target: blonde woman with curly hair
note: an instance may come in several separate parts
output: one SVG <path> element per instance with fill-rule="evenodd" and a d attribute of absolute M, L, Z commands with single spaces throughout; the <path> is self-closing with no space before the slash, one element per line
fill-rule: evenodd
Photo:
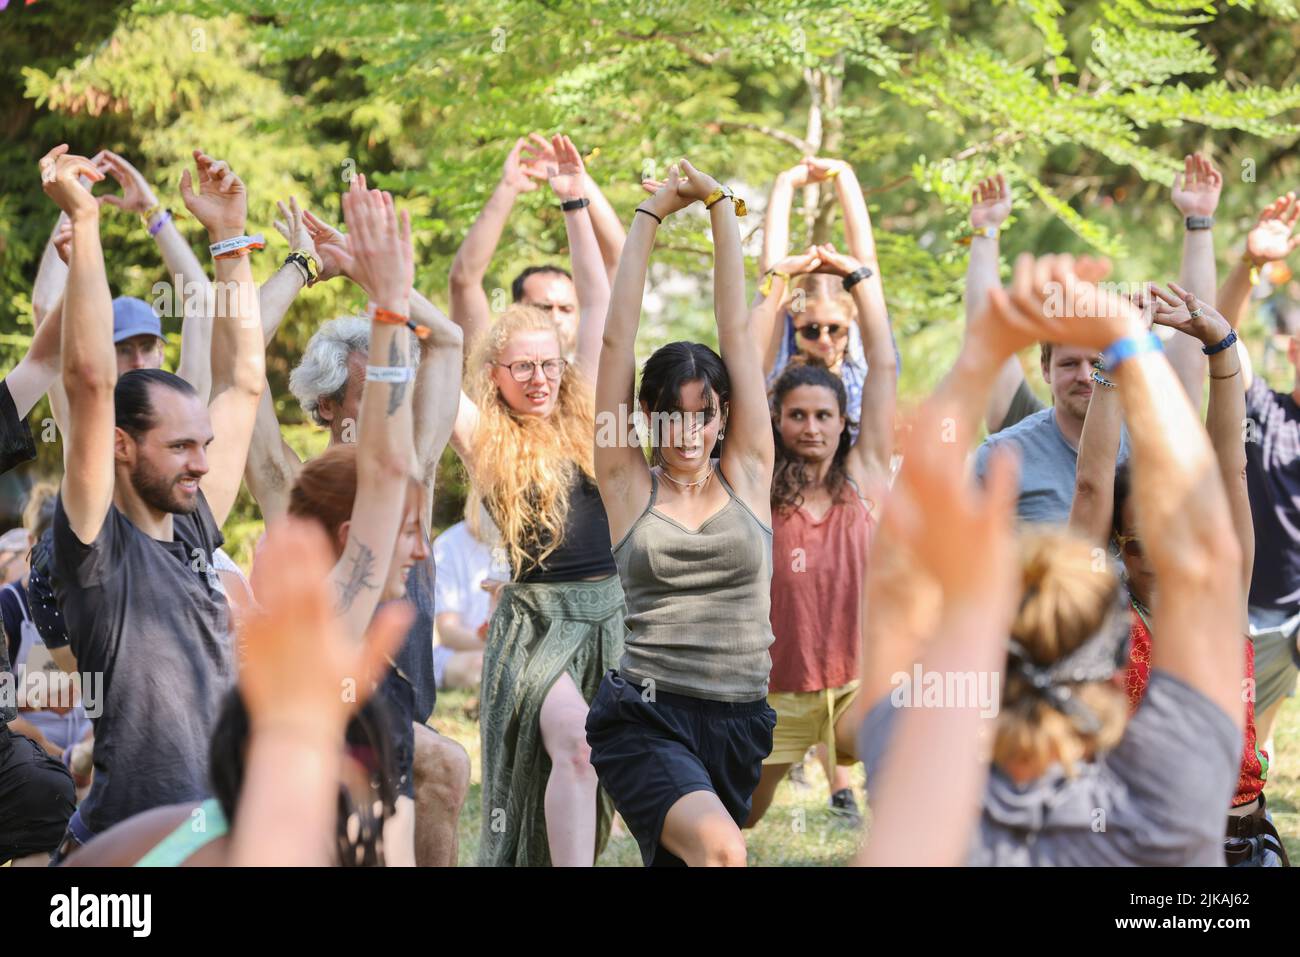
<path fill-rule="evenodd" d="M 606 670 L 615 667 L 622 651 L 624 601 L 611 551 L 608 524 L 593 477 L 593 395 L 586 377 L 599 351 L 609 287 L 586 210 L 565 211 L 581 308 L 574 361 L 566 360 L 557 323 L 543 311 L 527 305 L 512 305 L 482 334 L 469 360 L 465 393 L 451 442 L 468 469 L 472 485 L 470 513 L 477 521 L 480 501 L 499 531 L 501 545 L 511 569 L 511 581 L 501 587 L 486 641 L 480 695 L 483 773 L 480 865 L 591 866 L 607 839 L 613 811 L 592 770 L 584 730 L 588 707 Z M 562 164 L 552 182 L 569 175 Z"/>

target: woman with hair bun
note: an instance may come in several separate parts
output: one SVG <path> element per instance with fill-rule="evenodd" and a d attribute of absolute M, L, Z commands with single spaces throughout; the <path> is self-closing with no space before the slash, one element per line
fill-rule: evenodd
<path fill-rule="evenodd" d="M 941 613 L 951 619 L 954 585 L 1008 559 L 993 552 L 993 534 L 968 540 L 953 532 L 946 547 L 925 549 L 903 534 L 901 544 L 921 559 L 906 592 L 877 581 L 869 591 L 868 658 L 863 694 L 875 703 L 861 728 L 860 749 L 873 785 L 874 840 L 863 853 L 867 863 L 1014 865 L 1223 865 L 1223 810 L 1236 788 L 1242 741 L 1243 605 L 1240 595 L 1225 601 L 1221 585 L 1241 582 L 1242 555 L 1215 451 L 1159 345 L 1133 303 L 1091 283 L 1105 277 L 1103 263 L 1023 256 L 1017 264 L 1010 294 L 994 288 L 941 392 L 957 410 L 956 437 L 970 440 L 974 417 L 1005 358 L 1035 340 L 1071 344 L 1103 353 L 1132 437 L 1133 503 L 1151 568 L 1161 583 L 1149 683 L 1132 718 L 1116 679 L 1126 661 L 1130 623 L 1126 595 L 1108 562 L 1097 563 L 1091 542 L 1056 533 L 1023 541 L 1017 576 L 984 590 L 985 624 L 1008 623 L 1001 703 L 944 701 L 938 709 L 907 681 L 931 632 L 913 607 L 928 578 L 942 585 Z M 943 513 L 955 490 L 924 467 L 926 456 L 955 455 L 963 445 L 935 428 L 914 429 L 909 453 L 922 467 L 904 465 L 895 499 L 884 507 L 902 510 L 898 525 L 915 528 Z M 948 735 L 932 755 L 916 729 L 944 721 L 966 721 L 964 736 Z M 952 750 L 992 754 L 992 768 L 970 760 L 943 761 Z M 1064 293 L 1074 309 L 1048 309 L 1049 289 Z M 925 653 L 929 667 L 946 639 L 943 629 Z M 1012 520 L 1001 493 L 1000 535 Z M 1009 485 L 1000 467 L 991 482 L 1002 494 Z M 983 787 L 982 808 L 969 801 Z"/>

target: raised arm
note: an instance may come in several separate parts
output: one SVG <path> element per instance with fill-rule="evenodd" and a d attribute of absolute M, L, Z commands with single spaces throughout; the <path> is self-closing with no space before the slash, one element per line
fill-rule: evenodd
<path fill-rule="evenodd" d="M 412 289 L 411 300 L 411 317 L 431 331 L 419 344 L 420 361 L 415 380 L 413 402 L 413 421 L 417 471 L 425 491 L 425 507 L 421 517 L 426 534 L 430 531 L 438 464 L 454 428 L 462 393 L 460 387 L 463 365 L 463 331 L 423 296 Z"/>
<path fill-rule="evenodd" d="M 751 335 L 760 348 L 765 375 L 771 375 L 785 331 L 782 312 L 791 280 L 796 276 L 819 271 L 822 265 L 815 247 L 810 246 L 806 251 L 777 261 L 759 283 L 757 294 L 749 315 Z"/>
<path fill-rule="evenodd" d="M 793 204 L 794 191 L 808 184 L 809 178 L 809 167 L 802 161 L 795 166 L 783 171 L 776 176 L 769 197 L 764 219 L 764 240 L 759 265 L 760 271 L 765 275 L 788 256 L 790 247 L 789 230 L 789 221 Z"/>
<path fill-rule="evenodd" d="M 676 189 L 682 195 L 709 203 L 714 250 L 714 309 L 718 332 L 719 350 L 730 379 L 731 392 L 724 444 L 720 464 L 745 503 L 761 520 L 770 518 L 770 492 L 775 450 L 760 348 L 748 329 L 744 269 L 736 206 L 728 190 L 723 196 L 719 182 L 683 160 L 681 166 L 685 181 L 679 180 Z"/>
<path fill-rule="evenodd" d="M 67 154 L 67 145 L 54 148 L 40 161 L 43 189 L 70 218 L 73 234 L 66 295 L 67 320 L 62 327 L 61 370 L 70 412 L 64 426 L 65 460 L 68 464 L 61 486 L 62 503 L 73 532 L 83 544 L 93 543 L 98 536 L 113 497 L 115 428 L 114 391 L 117 376 L 115 353 L 112 340 L 112 307 L 99 233 L 99 205 L 78 177 L 83 174 L 93 183 L 105 178 L 86 158 Z"/>
<path fill-rule="evenodd" d="M 1069 527 L 1081 537 L 1103 548 L 1107 547 L 1111 537 L 1114 507 L 1114 485 L 1123 419 L 1120 400 L 1113 384 L 1109 387 L 1095 381 L 1089 403 L 1078 450 L 1074 496 L 1068 521 Z"/>
<path fill-rule="evenodd" d="M 564 216 L 575 286 L 580 309 L 576 348 L 576 368 L 588 381 L 595 375 L 603 334 L 603 327 L 610 300 L 610 284 L 590 210 L 588 206 L 565 211 Z M 556 163 L 547 166 L 550 186 L 561 203 L 590 199 L 585 193 L 587 178 L 579 152 L 567 136 L 557 135 L 551 141 Z"/>
<path fill-rule="evenodd" d="M 1292 191 L 1277 198 L 1262 211 L 1255 225 L 1248 234 L 1243 255 L 1233 266 L 1218 293 L 1217 308 L 1234 329 L 1240 330 L 1249 309 L 1251 293 L 1261 268 L 1271 262 L 1283 260 L 1300 244 L 1300 235 L 1295 234 L 1295 226 L 1300 217 L 1300 203 Z M 1243 347 L 1239 347 L 1239 357 L 1242 363 L 1242 387 L 1249 389 L 1252 377 L 1248 354 Z"/>
<path fill-rule="evenodd" d="M 1157 290 L 1158 302 L 1155 322 L 1170 326 L 1194 338 L 1213 353 L 1209 358 L 1210 391 L 1206 425 L 1228 501 L 1233 527 L 1242 552 L 1243 615 L 1253 569 L 1254 551 L 1254 534 L 1246 475 L 1246 459 L 1243 423 L 1246 419 L 1245 393 L 1240 384 L 1242 366 L 1237 349 L 1231 345 L 1223 346 L 1232 332 L 1229 321 L 1212 306 L 1179 285 L 1170 283 L 1168 292 Z"/>
<path fill-rule="evenodd" d="M 586 183 L 586 194 L 592 203 L 588 210 L 600 249 L 605 268 L 608 286 L 611 290 L 626 239 L 626 232 L 616 212 L 593 178 L 587 173 L 585 177 Z"/>
<path fill-rule="evenodd" d="M 126 158 L 105 149 L 94 158 L 102 172 L 112 177 L 122 188 L 122 195 L 107 194 L 98 198 L 102 202 L 144 217 L 144 225 L 154 237 L 168 272 L 168 282 L 174 285 L 174 302 L 182 304 L 181 352 L 177 374 L 191 384 L 204 402 L 208 403 L 211 386 L 211 359 L 212 317 L 206 309 L 211 300 L 209 279 L 189 243 L 176 227 L 171 215 L 162 208 L 144 176 Z"/>
<path fill-rule="evenodd" d="M 886 498 L 880 547 L 905 551 L 916 560 L 916 570 L 943 598 L 937 627 L 889 666 L 894 670 L 872 677 L 868 702 L 873 705 L 893 683 L 896 672 L 911 675 L 914 663 L 933 674 L 1000 674 L 1019 593 L 1013 526 L 1017 484 L 1013 460 L 1001 451 L 994 453 L 983 491 L 963 479 L 962 448 L 944 440 L 945 423 L 954 413 L 940 400 L 930 400 L 915 418 L 905 443 L 904 465 L 893 493 Z M 858 862 L 870 866 L 953 866 L 962 864 L 978 815 L 988 768 L 988 761 L 975 759 L 994 719 L 972 702 L 965 708 L 907 708 L 898 717 L 880 764 L 872 797 L 874 827 Z M 889 590 L 875 587 L 872 598 L 884 602 L 893 600 Z"/>
<path fill-rule="evenodd" d="M 488 298 L 483 288 L 483 282 L 517 195 L 538 188 L 537 178 L 545 175 L 532 162 L 520 157 L 527 144 L 525 138 L 518 138 L 506 159 L 502 177 L 486 205 L 465 237 L 453 262 L 450 275 L 450 317 L 463 329 L 466 346 L 471 347 L 475 340 L 488 326 L 490 319 Z"/>
<path fill-rule="evenodd" d="M 391 564 L 393 552 L 405 512 L 406 491 L 415 466 L 411 404 L 411 332 L 400 321 L 409 316 L 414 267 L 409 217 L 404 211 L 399 222 L 390 194 L 363 188 L 358 177 L 342 200 L 354 262 L 353 275 L 374 303 L 370 337 L 370 359 L 359 411 L 357 459 L 357 489 L 343 553 L 332 574 L 349 634 L 359 640 L 374 613 Z"/>
<path fill-rule="evenodd" d="M 1179 282 L 1204 301 L 1214 303 L 1217 286 L 1216 272 L 1217 268 L 1211 224 L 1218 205 L 1223 182 L 1222 176 L 1207 157 L 1202 154 L 1192 154 L 1185 157 L 1184 172 L 1176 177 L 1172 194 L 1173 202 L 1190 227 L 1185 228 Z M 1195 407 L 1199 409 L 1204 392 L 1206 361 L 1199 341 L 1185 335 L 1175 334 L 1165 340 L 1165 349 L 1168 360 Z"/>
<path fill-rule="evenodd" d="M 67 216 L 60 213 L 40 261 L 32 294 L 33 326 L 38 331 L 46 321 L 61 320 L 72 244 L 72 226 Z M 57 376 L 47 389 L 50 401 L 51 414 L 61 435 L 68 420 L 68 404 L 61 377 Z"/>
<path fill-rule="evenodd" d="M 39 400 L 59 379 L 61 368 L 60 357 L 61 321 L 62 309 L 61 300 L 55 304 L 52 314 L 38 327 L 33 335 L 27 352 L 15 367 L 3 379 L 8 388 L 20 419 L 24 419 Z"/>
<path fill-rule="evenodd" d="M 643 202 L 634 215 L 615 279 L 598 362 L 595 392 L 595 420 L 594 467 L 599 490 L 607 513 L 612 542 L 618 542 L 649 501 L 651 484 L 649 468 L 638 442 L 628 427 L 637 408 L 634 395 L 635 371 L 635 342 L 639 323 L 649 260 L 660 221 L 686 205 L 669 186 L 663 186 Z"/>
<path fill-rule="evenodd" d="M 218 292 L 214 299 L 212 354 L 212 392 L 209 409 L 213 438 L 207 452 L 209 470 L 201 482 L 216 525 L 222 525 L 233 506 L 245 468 L 260 396 L 265 388 L 264 352 L 258 298 L 247 251 L 242 255 L 213 259 Z M 242 236 L 246 225 L 247 195 L 243 183 L 227 164 L 195 150 L 199 192 L 194 191 L 188 167 L 183 173 L 179 189 L 188 209 L 207 230 L 212 244 Z"/>
<path fill-rule="evenodd" d="M 1163 637 L 1153 650 L 1153 667 L 1168 671 L 1208 697 L 1241 726 L 1243 718 L 1240 695 L 1244 656 L 1242 645 L 1243 608 L 1241 600 L 1223 600 L 1222 581 L 1241 581 L 1242 558 L 1220 472 L 1211 444 L 1170 364 L 1158 350 L 1152 352 L 1143 320 L 1133 303 L 1104 288 L 1080 282 L 1068 257 L 1049 257 L 1036 263 L 1018 263 L 1012 294 L 1023 327 L 1044 340 L 1103 350 L 1122 342 L 1136 353 L 1109 368 L 1119 388 L 1132 445 L 1133 489 L 1143 547 L 1161 584 L 1153 631 Z M 1050 283 L 1074 306 L 1065 317 L 1047 306 Z"/>
<path fill-rule="evenodd" d="M 1000 229 L 1012 211 L 1012 196 L 1004 174 L 999 173 L 978 183 L 972 194 L 972 206 L 970 215 L 971 233 L 964 297 L 966 322 L 968 326 L 985 306 L 990 288 L 1000 288 Z M 984 409 L 984 421 L 989 434 L 1000 430 L 1009 410 L 1013 397 L 1024 382 L 1024 375 L 1019 359 L 1014 355 L 1007 358 L 999 368 L 990 398 Z"/>
<path fill-rule="evenodd" d="M 897 368 L 888 315 L 876 264 L 867 264 L 853 256 L 840 254 L 830 243 L 817 248 L 823 268 L 847 280 L 851 277 L 860 277 L 864 268 L 871 271 L 865 278 L 856 278 L 849 287 L 855 303 L 855 314 L 870 372 L 863 385 L 859 431 L 848 456 L 847 469 L 862 492 L 871 478 L 888 479 L 894 443 L 894 414 L 897 385 Z"/>

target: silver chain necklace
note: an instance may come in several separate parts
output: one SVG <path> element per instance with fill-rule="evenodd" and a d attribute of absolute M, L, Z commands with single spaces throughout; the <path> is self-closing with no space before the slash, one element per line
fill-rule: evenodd
<path fill-rule="evenodd" d="M 711 464 L 708 473 L 701 479 L 694 482 L 683 482 L 674 478 L 661 466 L 661 476 L 676 485 L 682 488 L 688 488 L 700 486 L 706 483 L 712 477 L 714 470 Z"/>

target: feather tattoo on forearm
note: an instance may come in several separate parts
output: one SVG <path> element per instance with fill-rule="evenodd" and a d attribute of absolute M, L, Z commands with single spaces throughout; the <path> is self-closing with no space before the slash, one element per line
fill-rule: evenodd
<path fill-rule="evenodd" d="M 362 589 L 374 589 L 376 586 L 370 577 L 374 567 L 374 555 L 364 543 L 355 540 L 355 553 L 352 560 L 347 581 L 339 584 L 339 596 L 340 614 L 349 611 L 356 597 Z"/>

